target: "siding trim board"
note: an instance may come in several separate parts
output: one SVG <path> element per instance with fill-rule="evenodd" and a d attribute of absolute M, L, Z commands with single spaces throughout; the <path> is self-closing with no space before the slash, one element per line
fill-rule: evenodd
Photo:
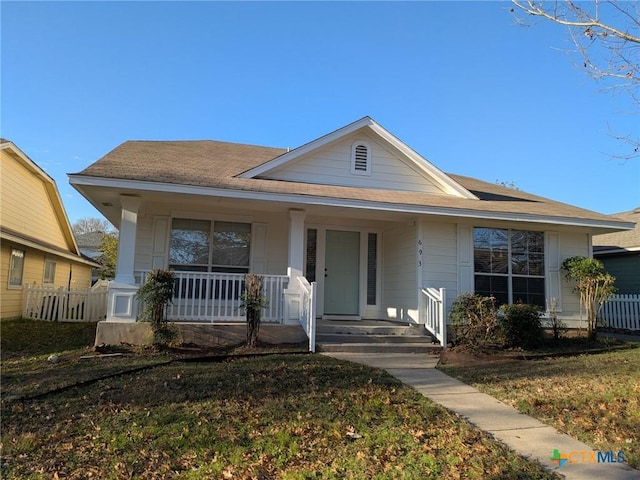
<path fill-rule="evenodd" d="M 94 267 L 100 267 L 100 264 L 89 260 L 59 248 L 55 246 L 46 244 L 35 239 L 28 238 L 3 228 L 0 233 L 0 237 L 2 240 L 11 242 L 38 250 L 47 253 L 65 258 L 72 261 Z"/>

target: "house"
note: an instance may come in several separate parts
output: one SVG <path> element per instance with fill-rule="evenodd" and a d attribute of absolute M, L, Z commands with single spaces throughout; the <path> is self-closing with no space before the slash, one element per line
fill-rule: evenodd
<path fill-rule="evenodd" d="M 168 313 L 171 320 L 207 322 L 242 320 L 238 299 L 242 289 L 242 276 L 248 272 L 264 274 L 269 305 L 264 321 L 286 324 L 301 324 L 312 338 L 315 319 L 380 319 L 423 324 L 442 342 L 446 340 L 446 312 L 457 296 L 465 291 L 493 295 L 501 302 L 527 302 L 546 309 L 552 298 L 557 299 L 559 316 L 569 324 L 579 319 L 579 300 L 559 270 L 564 257 L 592 254 L 592 235 L 630 229 L 634 224 L 509 188 L 442 171 L 369 117 L 365 117 L 292 150 L 215 141 L 127 141 L 79 173 L 70 175 L 70 183 L 120 230 L 116 280 L 110 285 L 109 322 L 134 322 L 138 313 L 134 294 L 149 269 L 168 268 L 177 272 L 176 295 Z"/>
<path fill-rule="evenodd" d="M 106 233 L 101 231 L 95 231 L 74 235 L 79 249 L 82 255 L 91 260 L 97 263 L 101 263 L 102 252 L 99 250 L 104 240 Z M 91 280 L 92 284 L 99 280 L 101 267 L 97 267 L 92 270 L 92 276 Z"/>
<path fill-rule="evenodd" d="M 95 261 L 98 262 L 102 254 L 100 250 L 105 234 L 105 232 L 95 231 L 75 235 L 76 241 L 82 255 Z"/>
<path fill-rule="evenodd" d="M 91 284 L 91 271 L 94 263 L 82 257 L 74 238 L 69 221 L 54 180 L 11 141 L 0 138 L 1 173 L 0 178 L 0 236 L 1 240 L 0 305 L 0 318 L 22 316 L 24 286 L 30 285 L 73 288 L 88 288 Z"/>
<path fill-rule="evenodd" d="M 635 223 L 635 229 L 599 235 L 593 237 L 593 256 L 603 262 L 606 270 L 616 278 L 615 285 L 619 294 L 640 294 L 640 207 L 630 211 L 612 215 L 622 220 Z"/>

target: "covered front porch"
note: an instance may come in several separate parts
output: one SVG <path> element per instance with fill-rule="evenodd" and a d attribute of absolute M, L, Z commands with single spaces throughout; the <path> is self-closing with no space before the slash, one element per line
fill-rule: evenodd
<path fill-rule="evenodd" d="M 353 209 L 324 206 L 307 206 L 304 210 L 289 204 L 217 199 L 216 201 L 185 195 L 176 196 L 177 209 L 155 196 L 144 192 L 120 194 L 120 239 L 115 281 L 110 283 L 107 321 L 113 323 L 131 323 L 140 319 L 141 307 L 135 295 L 150 270 L 160 268 L 174 271 L 176 278 L 173 300 L 166 313 L 169 321 L 199 324 L 239 324 L 245 321 L 242 300 L 245 274 L 251 272 L 264 277 L 264 294 L 268 302 L 261 319 L 268 325 L 299 325 L 307 335 L 310 351 L 315 351 L 316 319 L 379 319 L 424 326 L 442 345 L 446 345 L 446 301 L 444 288 L 427 286 L 420 263 L 423 254 L 420 239 L 423 222 L 414 216 L 389 212 L 364 212 Z"/>

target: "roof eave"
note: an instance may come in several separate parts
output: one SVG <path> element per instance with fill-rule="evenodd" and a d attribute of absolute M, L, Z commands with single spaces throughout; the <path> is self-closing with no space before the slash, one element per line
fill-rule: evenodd
<path fill-rule="evenodd" d="M 545 215 L 504 212 L 497 212 L 450 207 L 381 202 L 291 193 L 278 193 L 249 190 L 182 185 L 169 183 L 75 175 L 69 175 L 71 185 L 90 201 L 90 203 L 106 216 L 103 206 L 88 196 L 85 187 L 97 187 L 118 189 L 182 194 L 276 202 L 373 210 L 389 212 L 407 213 L 499 221 L 511 221 L 521 223 L 531 223 L 599 229 L 610 231 L 630 230 L 634 228 L 634 223 L 608 220 L 587 219 L 563 216 L 554 217 Z"/>

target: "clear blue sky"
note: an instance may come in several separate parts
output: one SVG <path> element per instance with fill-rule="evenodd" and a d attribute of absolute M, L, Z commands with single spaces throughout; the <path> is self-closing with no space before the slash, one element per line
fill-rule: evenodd
<path fill-rule="evenodd" d="M 307 2 L 1 2 L 1 136 L 11 140 L 56 180 L 71 221 L 99 214 L 68 183 L 67 173 L 77 173 L 126 140 L 208 139 L 293 148 L 368 115 L 444 171 L 492 181 L 513 182 L 519 189 L 603 213 L 622 212 L 640 206 L 640 159 L 623 162 L 611 157 L 630 149 L 611 135 L 638 136 L 639 125 L 638 107 L 625 95 L 611 95 L 574 65 L 565 28 L 544 22 L 528 29 L 515 25 L 508 2 L 311 3 Z"/>

